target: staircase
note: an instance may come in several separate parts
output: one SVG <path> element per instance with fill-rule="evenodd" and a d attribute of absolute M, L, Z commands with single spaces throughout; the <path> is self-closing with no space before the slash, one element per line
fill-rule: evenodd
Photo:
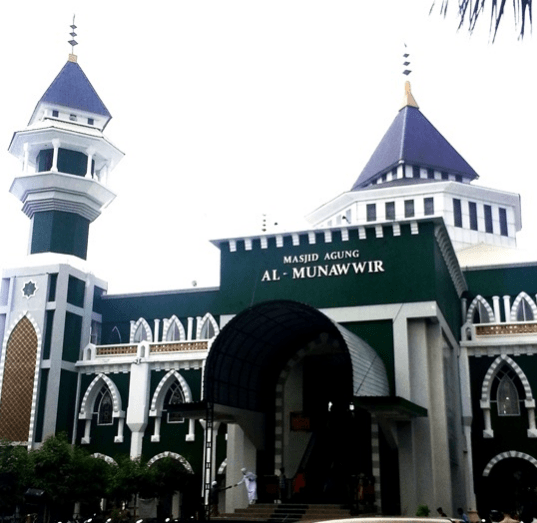
<path fill-rule="evenodd" d="M 211 520 L 219 521 L 224 520 L 230 523 L 234 521 L 242 522 L 252 521 L 276 523 L 292 523 L 300 521 L 321 521 L 333 519 L 341 519 L 351 517 L 350 510 L 342 505 L 336 504 L 255 504 L 242 509 L 236 509 L 234 513 L 228 514 L 222 514 L 218 517 L 212 517 Z"/>

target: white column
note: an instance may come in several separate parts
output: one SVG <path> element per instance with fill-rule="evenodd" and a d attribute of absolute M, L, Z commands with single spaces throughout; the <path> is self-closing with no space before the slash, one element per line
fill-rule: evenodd
<path fill-rule="evenodd" d="M 528 421 L 529 427 L 527 431 L 527 438 L 537 438 L 537 430 L 535 418 L 535 399 L 525 399 L 525 405 L 527 409 L 528 415 Z"/>
<path fill-rule="evenodd" d="M 473 473 L 473 453 L 471 445 L 472 440 L 471 435 L 471 426 L 464 425 L 464 433 L 466 442 L 466 446 L 467 452 L 464 454 L 466 458 L 465 466 L 466 470 L 466 483 L 465 487 L 466 495 L 466 507 L 476 507 L 476 500 L 474 488 Z"/>
<path fill-rule="evenodd" d="M 470 366 L 468 352 L 467 348 L 461 348 L 459 356 L 459 369 L 461 400 L 462 422 L 465 440 L 464 456 L 465 460 L 463 464 L 465 471 L 465 477 L 466 507 L 476 507 L 475 495 L 473 487 L 473 454 L 471 432 L 471 428 L 473 416 L 471 398 Z"/>
<path fill-rule="evenodd" d="M 535 408 L 528 408 L 528 416 L 529 428 L 527 432 L 529 432 L 527 434 L 529 438 L 533 438 L 537 437 L 537 434 L 535 418 Z"/>
<path fill-rule="evenodd" d="M 91 148 L 87 150 L 87 168 L 85 177 L 87 178 L 91 178 L 92 176 L 92 164 L 93 156 L 95 153 L 95 149 Z"/>
<path fill-rule="evenodd" d="M 444 363 L 444 350 L 453 350 L 445 346 L 442 330 L 439 324 L 430 324 L 426 326 L 427 332 L 427 345 L 429 372 L 430 403 L 428 407 L 428 413 L 430 424 L 432 480 L 434 492 L 433 498 L 438 505 L 444 507 L 452 507 L 451 473 L 448 436 L 449 430 L 446 408 L 447 401 L 456 402 L 454 398 L 446 398 L 445 377 L 446 369 Z"/>
<path fill-rule="evenodd" d="M 256 448 L 238 424 L 228 424 L 227 456 L 226 479 L 226 485 L 235 484 L 242 479 L 242 475 L 241 468 L 244 467 L 255 473 L 256 471 Z M 226 490 L 225 509 L 225 513 L 231 513 L 237 508 L 244 508 L 248 506 L 248 500 L 246 490 L 243 484 L 238 487 Z"/>
<path fill-rule="evenodd" d="M 90 419 L 86 419 L 85 427 L 84 436 L 81 442 L 83 444 L 89 444 L 90 442 L 90 437 L 91 421 L 91 417 Z"/>
<path fill-rule="evenodd" d="M 132 343 L 133 341 L 134 333 L 134 329 L 135 321 L 131 320 L 130 323 L 130 328 L 129 343 Z"/>
<path fill-rule="evenodd" d="M 511 321 L 511 317 L 510 310 L 511 309 L 510 302 L 510 297 L 509 295 L 505 295 L 504 297 L 503 295 L 504 308 L 506 323 L 508 323 Z"/>
<path fill-rule="evenodd" d="M 122 443 L 124 439 L 124 425 L 125 421 L 124 417 L 120 417 L 118 421 L 118 432 L 114 440 L 115 443 Z"/>
<path fill-rule="evenodd" d="M 139 457 L 142 453 L 142 439 L 148 422 L 149 402 L 149 390 L 150 372 L 148 363 L 131 363 L 128 407 L 127 412 L 127 425 L 132 433 L 130 454 L 131 460 Z"/>
<path fill-rule="evenodd" d="M 493 296 L 493 306 L 494 310 L 495 320 L 496 324 L 501 322 L 501 316 L 500 297 L 498 296 Z"/>
<path fill-rule="evenodd" d="M 193 319 L 192 317 L 188 317 L 187 330 L 187 340 L 190 341 L 192 340 L 193 323 Z"/>
<path fill-rule="evenodd" d="M 52 164 L 51 171 L 56 172 L 58 172 L 58 167 L 57 167 L 60 142 L 57 138 L 52 140 L 53 150 L 53 159 Z"/>
<path fill-rule="evenodd" d="M 154 442 L 160 442 L 160 434 L 161 420 L 161 416 L 157 416 L 153 419 L 155 420 L 154 431 L 153 436 L 152 434 L 151 441 Z"/>
<path fill-rule="evenodd" d="M 487 402 L 486 404 L 482 402 L 481 407 L 483 411 L 484 419 L 484 423 L 485 427 L 483 431 L 483 438 L 494 438 L 494 433 L 492 429 L 491 422 L 490 406 Z"/>
<path fill-rule="evenodd" d="M 393 322 L 394 353 L 395 379 L 395 391 L 396 395 L 408 400 L 412 401 L 410 379 L 411 375 L 410 370 L 410 361 L 408 337 L 407 326 L 407 319 L 404 313 L 405 306 L 403 305 L 399 313 Z"/>
<path fill-rule="evenodd" d="M 189 429 L 187 434 L 185 437 L 185 441 L 189 441 L 190 442 L 195 441 L 195 420 L 193 419 L 189 419 L 188 424 L 189 422 Z"/>
<path fill-rule="evenodd" d="M 160 319 L 155 319 L 154 322 L 154 330 L 153 341 L 156 342 L 154 343 L 159 342 L 159 331 Z"/>

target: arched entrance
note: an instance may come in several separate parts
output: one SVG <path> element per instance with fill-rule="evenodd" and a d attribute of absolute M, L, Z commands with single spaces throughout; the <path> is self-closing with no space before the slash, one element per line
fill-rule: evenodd
<path fill-rule="evenodd" d="M 275 476 L 282 467 L 291 483 L 289 493 L 293 501 L 344 503 L 353 501 L 358 491 L 358 484 L 371 488 L 374 481 L 371 414 L 354 406 L 355 396 L 387 396 L 389 392 L 384 365 L 374 350 L 357 337 L 314 308 L 296 302 L 280 300 L 258 304 L 238 314 L 224 327 L 212 346 L 205 368 L 205 399 L 214 406 L 215 416 L 239 424 L 255 447 L 255 466 L 259 481 L 259 500 L 269 501 L 274 498 Z"/>
<path fill-rule="evenodd" d="M 478 501 L 481 512 L 496 510 L 520 514 L 521 509 L 530 502 L 535 503 L 535 490 L 537 486 L 537 460 L 527 454 L 514 451 L 510 451 L 500 454 L 492 459 L 484 470 L 482 484 Z"/>

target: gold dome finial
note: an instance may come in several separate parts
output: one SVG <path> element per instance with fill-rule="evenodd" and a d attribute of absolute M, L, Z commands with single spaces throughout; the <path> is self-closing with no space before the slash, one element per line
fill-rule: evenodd
<path fill-rule="evenodd" d="M 414 107 L 419 109 L 419 107 L 413 96 L 411 92 L 411 88 L 410 83 L 411 82 L 407 81 L 405 83 L 405 94 L 402 107 L 403 108 L 407 106 Z"/>

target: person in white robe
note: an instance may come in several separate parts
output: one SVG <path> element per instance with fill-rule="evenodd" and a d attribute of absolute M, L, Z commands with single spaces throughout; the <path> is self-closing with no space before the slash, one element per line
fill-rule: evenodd
<path fill-rule="evenodd" d="M 243 475 L 242 479 L 235 485 L 237 486 L 244 483 L 246 488 L 248 499 L 249 504 L 254 504 L 257 499 L 257 481 L 256 483 L 257 476 L 253 472 L 249 471 L 248 472 L 246 468 L 242 468 L 241 471 Z"/>

